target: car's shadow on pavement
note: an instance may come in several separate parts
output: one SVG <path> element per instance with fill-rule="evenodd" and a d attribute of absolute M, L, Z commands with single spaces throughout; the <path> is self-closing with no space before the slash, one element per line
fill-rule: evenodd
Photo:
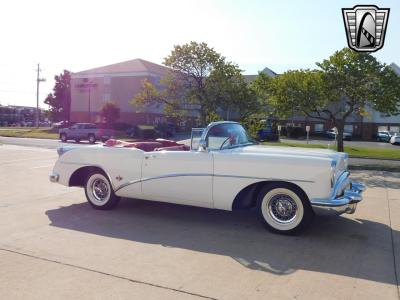
<path fill-rule="evenodd" d="M 76 204 L 47 211 L 52 226 L 114 238 L 186 249 L 230 257 L 247 268 L 281 275 L 293 273 L 298 270 L 305 270 L 346 276 L 396 285 L 390 229 L 387 225 L 363 219 L 354 220 L 344 217 L 317 217 L 306 233 L 299 236 L 284 236 L 271 233 L 263 227 L 254 211 L 246 211 L 230 212 L 153 202 L 128 199 L 123 199 L 115 211 L 102 211 L 94 210 L 86 203 Z M 394 230 L 393 235 L 399 236 L 399 232 Z"/>

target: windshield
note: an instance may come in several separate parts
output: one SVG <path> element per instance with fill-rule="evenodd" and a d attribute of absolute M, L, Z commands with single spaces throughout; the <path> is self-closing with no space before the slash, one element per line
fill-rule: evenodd
<path fill-rule="evenodd" d="M 244 128 L 240 124 L 234 123 L 224 123 L 212 127 L 208 133 L 206 140 L 207 142 L 207 146 L 209 150 L 215 150 L 224 149 L 248 145 L 256 142 L 249 136 Z"/>

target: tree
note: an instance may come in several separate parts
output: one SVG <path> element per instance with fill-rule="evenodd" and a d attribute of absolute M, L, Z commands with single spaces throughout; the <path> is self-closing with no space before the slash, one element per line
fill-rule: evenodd
<path fill-rule="evenodd" d="M 102 107 L 100 111 L 100 115 L 104 118 L 107 125 L 110 126 L 111 126 L 119 119 L 120 115 L 120 108 L 114 103 L 110 101 L 107 101 Z"/>
<path fill-rule="evenodd" d="M 260 107 L 255 93 L 246 82 L 240 70 L 237 65 L 227 62 L 214 69 L 206 79 L 206 89 L 207 97 L 212 100 L 209 101 L 210 111 L 222 113 L 221 118 L 229 121 L 232 117 L 237 117 L 240 121 L 245 119 L 257 111 Z"/>
<path fill-rule="evenodd" d="M 71 93 L 71 74 L 69 70 L 64 70 L 61 74 L 54 77 L 55 81 L 55 85 L 53 89 L 53 93 L 49 93 L 44 102 L 50 106 L 49 111 L 49 116 L 52 121 L 70 121 Z"/>
<path fill-rule="evenodd" d="M 389 66 L 380 63 L 371 54 L 355 52 L 347 48 L 336 52 L 328 59 L 316 65 L 320 68 L 316 70 L 305 70 L 289 71 L 272 79 L 262 91 L 268 95 L 268 102 L 276 111 L 279 116 L 286 117 L 292 114 L 301 114 L 314 119 L 330 120 L 338 130 L 337 140 L 338 144 L 337 151 L 343 151 L 343 136 L 344 126 L 347 118 L 353 114 L 365 115 L 367 106 L 389 115 L 399 113 L 400 95 L 400 79 Z"/>
<path fill-rule="evenodd" d="M 138 111 L 142 111 L 147 105 L 159 104 L 164 105 L 166 113 L 171 116 L 179 117 L 190 111 L 198 111 L 197 107 L 188 104 L 185 100 L 183 82 L 181 81 L 179 76 L 169 73 L 160 80 L 159 84 L 146 79 L 141 82 L 141 90 L 133 99 L 130 103 L 138 107 Z"/>
<path fill-rule="evenodd" d="M 172 69 L 160 82 L 160 86 L 149 80 L 143 80 L 141 92 L 136 95 L 131 103 L 140 107 L 157 103 L 165 105 L 166 113 L 173 116 L 182 116 L 190 113 L 199 115 L 200 122 L 203 126 L 210 121 L 222 118 L 229 119 L 233 116 L 243 119 L 258 108 L 256 97 L 245 81 L 240 69 L 234 63 L 226 62 L 224 57 L 211 48 L 205 43 L 190 42 L 181 46 L 175 46 L 170 55 L 164 60 L 164 64 Z"/>
<path fill-rule="evenodd" d="M 273 106 L 269 105 L 269 88 L 271 84 L 272 78 L 263 72 L 259 72 L 258 76 L 256 78 L 250 85 L 251 91 L 256 95 L 258 106 L 263 109 L 258 109 L 256 116 L 257 119 L 268 117 L 274 117 L 280 113 L 276 112 Z"/>

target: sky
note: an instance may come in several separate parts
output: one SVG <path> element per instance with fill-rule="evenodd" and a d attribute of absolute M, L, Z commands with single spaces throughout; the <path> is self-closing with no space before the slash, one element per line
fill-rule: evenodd
<path fill-rule="evenodd" d="M 205 42 L 229 60 L 235 62 L 247 74 L 256 74 L 266 66 L 278 73 L 297 68 L 315 68 L 315 62 L 321 61 L 347 45 L 341 10 L 359 4 L 375 4 L 380 8 L 391 8 L 384 48 L 374 54 L 380 61 L 388 64 L 395 62 L 400 66 L 400 0 L 362 2 L 345 0 L 291 0 L 149 0 L 77 1 L 37 0 L 1 1 L 0 9 L 0 104 L 36 106 L 36 67 L 39 62 L 42 70 L 41 75 L 47 81 L 40 84 L 39 106 L 46 107 L 43 101 L 54 85 L 54 76 L 67 69 L 74 72 L 137 58 L 161 64 L 164 57 L 168 56 L 174 46 L 192 41 Z"/>

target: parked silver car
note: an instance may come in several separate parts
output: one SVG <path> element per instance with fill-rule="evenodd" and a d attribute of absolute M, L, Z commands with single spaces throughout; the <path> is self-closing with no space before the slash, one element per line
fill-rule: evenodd
<path fill-rule="evenodd" d="M 326 135 L 327 137 L 332 139 L 336 139 L 337 131 L 333 128 L 331 129 L 327 131 L 326 130 Z M 352 138 L 352 134 L 348 132 L 343 132 L 343 140 L 351 140 Z"/>
<path fill-rule="evenodd" d="M 394 145 L 400 144 L 400 137 L 399 133 L 395 133 L 391 136 L 390 142 L 393 146 Z"/>
<path fill-rule="evenodd" d="M 110 139 L 113 134 L 112 130 L 108 129 L 103 129 L 97 128 L 96 124 L 88 123 L 77 123 L 72 126 L 68 128 L 64 128 L 59 130 L 60 139 L 62 142 L 66 142 L 69 140 L 74 140 L 79 143 L 81 140 L 87 140 L 93 144 L 98 140 L 104 141 Z"/>
<path fill-rule="evenodd" d="M 392 136 L 392 134 L 388 131 L 378 131 L 377 136 L 377 141 L 380 142 L 390 142 L 390 140 Z"/>

